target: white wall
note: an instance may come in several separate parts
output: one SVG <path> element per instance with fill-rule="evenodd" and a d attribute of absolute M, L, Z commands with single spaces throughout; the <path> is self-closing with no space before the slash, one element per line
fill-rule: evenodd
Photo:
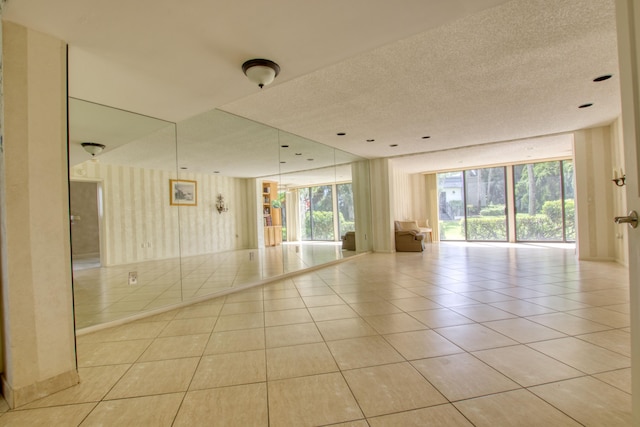
<path fill-rule="evenodd" d="M 137 262 L 219 252 L 249 247 L 252 239 L 249 235 L 251 228 L 247 226 L 249 211 L 247 207 L 249 198 L 247 180 L 214 175 L 180 173 L 180 179 L 197 181 L 197 206 L 170 206 L 169 180 L 178 178 L 176 172 L 111 165 L 103 165 L 98 162 L 88 161 L 71 169 L 71 179 L 95 179 L 103 182 L 104 202 L 103 263 L 108 266 Z M 219 193 L 223 195 L 230 211 L 220 214 L 215 209 L 216 198 Z"/>

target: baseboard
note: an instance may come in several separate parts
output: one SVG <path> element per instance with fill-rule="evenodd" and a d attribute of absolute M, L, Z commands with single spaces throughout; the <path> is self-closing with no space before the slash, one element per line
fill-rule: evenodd
<path fill-rule="evenodd" d="M 11 409 L 17 408 L 26 404 L 73 386 L 79 383 L 79 376 L 76 369 L 58 375 L 20 388 L 14 388 L 8 383 L 4 373 L 2 376 L 2 392 L 7 403 Z"/>

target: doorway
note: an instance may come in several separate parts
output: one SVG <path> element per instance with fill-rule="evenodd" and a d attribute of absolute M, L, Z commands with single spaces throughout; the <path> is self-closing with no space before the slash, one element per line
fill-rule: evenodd
<path fill-rule="evenodd" d="M 101 259 L 100 210 L 100 200 L 101 188 L 99 182 L 83 181 L 70 181 L 70 210 L 72 254 L 72 264 L 74 270 L 79 270 L 91 268 L 96 268 L 102 265 Z"/>

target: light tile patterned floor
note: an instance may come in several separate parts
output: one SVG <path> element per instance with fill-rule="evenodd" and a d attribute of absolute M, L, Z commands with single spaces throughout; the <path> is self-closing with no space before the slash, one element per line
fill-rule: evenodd
<path fill-rule="evenodd" d="M 0 416 L 0 425 L 51 426 L 102 425 L 173 426 L 227 425 L 234 426 L 576 426 L 631 426 L 629 316 L 626 269 L 613 263 L 577 262 L 572 250 L 523 245 L 443 244 L 429 246 L 425 253 L 370 254 L 348 262 L 77 338 L 81 384 Z"/>

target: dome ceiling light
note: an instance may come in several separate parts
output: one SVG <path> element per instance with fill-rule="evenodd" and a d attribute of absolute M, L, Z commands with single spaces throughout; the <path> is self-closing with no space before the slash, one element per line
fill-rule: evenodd
<path fill-rule="evenodd" d="M 243 63 L 242 68 L 243 71 L 250 81 L 258 85 L 261 89 L 266 85 L 270 84 L 280 72 L 280 68 L 279 65 L 272 61 L 267 59 L 252 59 Z"/>
<path fill-rule="evenodd" d="M 81 145 L 85 151 L 89 153 L 93 157 L 94 157 L 99 154 L 104 150 L 105 146 L 105 145 L 97 143 L 91 142 L 82 142 Z"/>

